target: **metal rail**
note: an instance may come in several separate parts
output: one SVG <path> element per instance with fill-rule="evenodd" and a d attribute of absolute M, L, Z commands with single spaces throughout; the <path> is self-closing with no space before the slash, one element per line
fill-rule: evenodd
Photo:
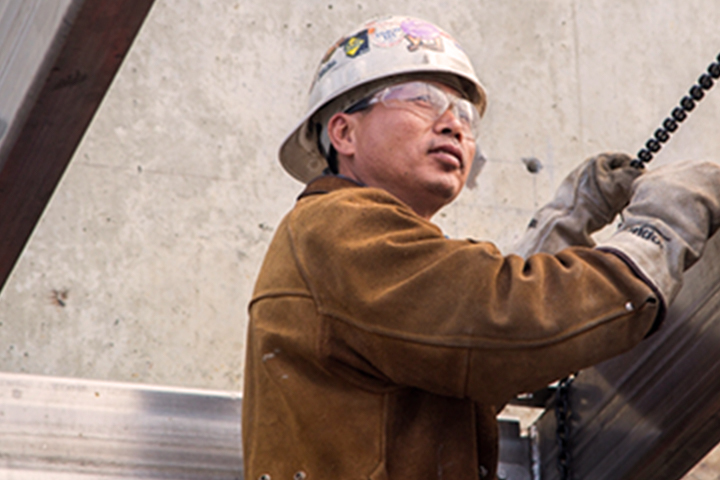
<path fill-rule="evenodd" d="M 121 479 L 242 480 L 242 461 L 240 427 L 241 399 L 239 393 L 186 389 L 15 374 L 0 374 L 0 477 L 6 480 L 49 479 L 57 480 L 84 479 L 112 480 Z"/>
<path fill-rule="evenodd" d="M 241 394 L 234 392 L 152 386 L 147 385 L 15 374 L 0 373 L 0 478 L 7 480 L 118 480 L 122 479 L 225 480 L 241 480 L 243 476 L 241 440 Z M 520 435 L 518 422 L 500 421 L 501 447 L 500 480 L 530 480 L 530 441 Z"/>

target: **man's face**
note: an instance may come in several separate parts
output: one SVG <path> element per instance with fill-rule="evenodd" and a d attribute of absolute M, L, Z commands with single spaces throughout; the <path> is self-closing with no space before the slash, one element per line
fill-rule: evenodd
<path fill-rule="evenodd" d="M 450 202 L 458 195 L 465 183 L 475 154 L 475 140 L 464 122 L 449 108 L 434 118 L 411 103 L 378 102 L 369 110 L 348 115 L 350 147 L 344 150 L 337 148 L 340 154 L 340 173 L 374 187 L 383 188 L 405 202 L 420 215 L 428 219 L 441 208 Z M 457 92 L 441 83 L 431 84 L 457 97 Z"/>

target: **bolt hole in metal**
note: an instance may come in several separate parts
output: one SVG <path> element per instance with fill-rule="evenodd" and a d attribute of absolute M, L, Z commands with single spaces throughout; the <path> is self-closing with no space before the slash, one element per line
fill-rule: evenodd
<path fill-rule="evenodd" d="M 632 165 L 638 168 L 643 168 L 645 163 L 650 162 L 653 158 L 655 153 L 661 150 L 663 144 L 670 140 L 670 135 L 678 129 L 680 123 L 686 120 L 689 112 L 693 110 L 698 102 L 704 98 L 706 91 L 711 89 L 714 85 L 716 80 L 720 77 L 720 54 L 717 55 L 716 61 L 709 65 L 707 72 L 702 74 L 699 78 L 697 83 L 690 88 L 687 95 L 682 98 L 679 105 L 673 109 L 669 117 L 664 120 L 661 127 L 655 131 L 654 136 L 647 141 L 644 148 L 639 151 Z"/>

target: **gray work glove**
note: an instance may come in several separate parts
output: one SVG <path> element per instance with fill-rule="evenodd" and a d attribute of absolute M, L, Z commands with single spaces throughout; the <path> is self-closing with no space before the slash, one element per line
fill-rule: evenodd
<path fill-rule="evenodd" d="M 720 226 L 720 165 L 710 162 L 684 162 L 655 169 L 645 174 L 635 182 L 630 203 L 623 213 L 624 220 L 619 229 L 609 240 L 597 247 L 606 250 L 611 250 L 628 259 L 659 291 L 668 306 L 681 288 L 683 272 L 699 259 L 708 240 Z"/>
<path fill-rule="evenodd" d="M 541 252 L 554 254 L 569 246 L 586 246 L 591 247 L 596 244 L 589 235 L 610 223 L 629 201 L 632 183 L 644 171 L 630 166 L 631 158 L 626 154 L 613 153 L 598 155 L 587 160 L 568 175 L 561 184 L 553 200 L 536 212 L 526 231 L 514 248 L 514 252 L 524 257 Z"/>

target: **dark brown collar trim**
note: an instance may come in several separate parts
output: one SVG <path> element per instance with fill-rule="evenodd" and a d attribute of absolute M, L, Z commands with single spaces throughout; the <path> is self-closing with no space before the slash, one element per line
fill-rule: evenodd
<path fill-rule="evenodd" d="M 315 179 L 308 183 L 305 189 L 298 198 L 298 200 L 312 195 L 329 193 L 334 191 L 346 188 L 354 188 L 361 187 L 362 185 L 352 180 L 346 178 L 333 175 L 325 175 Z"/>

